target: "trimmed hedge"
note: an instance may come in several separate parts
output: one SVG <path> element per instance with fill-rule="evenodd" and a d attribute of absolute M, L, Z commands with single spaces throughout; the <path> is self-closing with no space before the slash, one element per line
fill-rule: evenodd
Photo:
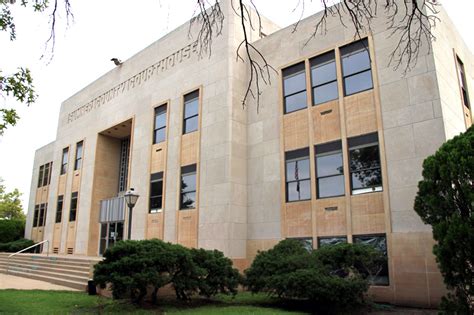
<path fill-rule="evenodd" d="M 18 240 L 6 243 L 0 243 L 0 252 L 16 252 L 21 250 L 27 247 L 31 246 L 35 244 L 33 241 L 26 239 L 20 239 Z"/>
<path fill-rule="evenodd" d="M 281 298 L 299 300 L 305 300 L 324 313 L 353 308 L 364 304 L 366 293 L 369 287 L 369 278 L 375 276 L 381 269 L 381 264 L 385 258 L 383 254 L 369 246 L 360 244 L 341 244 L 323 247 L 317 250 L 310 252 L 305 249 L 302 243 L 296 240 L 287 239 L 282 241 L 269 251 L 259 252 L 249 269 L 245 271 L 245 283 L 248 289 L 254 293 L 263 292 Z"/>
<path fill-rule="evenodd" d="M 121 241 L 105 251 L 104 260 L 95 265 L 94 276 L 95 282 L 103 288 L 110 283 L 114 299 L 129 298 L 136 303 L 142 302 L 150 288 L 152 292 L 152 302 L 156 302 L 159 289 L 169 284 L 174 288 L 177 298 L 183 300 L 187 300 L 197 294 L 208 297 L 212 296 L 218 293 L 231 294 L 236 294 L 240 277 L 238 271 L 232 267 L 232 261 L 216 250 L 212 251 L 200 249 L 189 249 L 177 244 L 167 243 L 156 239 L 151 240 L 131 241 Z"/>

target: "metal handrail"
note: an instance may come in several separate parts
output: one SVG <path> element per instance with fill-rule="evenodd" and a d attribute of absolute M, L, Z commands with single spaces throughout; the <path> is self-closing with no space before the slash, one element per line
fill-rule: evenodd
<path fill-rule="evenodd" d="M 49 240 L 45 240 L 30 246 L 12 254 L 7 257 L 7 263 L 6 272 L 7 274 L 9 270 L 9 266 L 10 258 L 18 254 L 35 247 L 41 245 L 45 243 L 47 243 L 47 249 L 46 254 L 47 252 L 47 257 L 49 257 Z"/>

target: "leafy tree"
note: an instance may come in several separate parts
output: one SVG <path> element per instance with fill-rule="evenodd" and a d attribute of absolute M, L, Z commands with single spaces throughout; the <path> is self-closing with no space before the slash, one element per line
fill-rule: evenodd
<path fill-rule="evenodd" d="M 414 206 L 415 210 L 426 224 L 430 224 L 433 229 L 433 237 L 438 242 L 434 246 L 433 251 L 447 287 L 453 291 L 443 299 L 442 308 L 450 313 L 469 314 L 474 313 L 474 215 L 473 211 L 474 203 L 474 129 L 472 125 L 465 133 L 455 137 L 441 146 L 435 154 L 426 158 L 423 164 L 423 178 L 418 185 L 419 190 L 416 197 Z"/>
<path fill-rule="evenodd" d="M 6 192 L 6 188 L 3 184 L 3 181 L 0 177 L 0 218 L 25 220 L 25 217 L 21 203 L 20 196 L 21 198 L 21 193 L 16 188 L 11 192 Z"/>
<path fill-rule="evenodd" d="M 32 240 L 26 239 L 17 239 L 17 240 L 5 243 L 0 243 L 0 252 L 16 252 L 24 249 L 35 244 Z M 33 252 L 34 249 L 29 250 Z"/>
<path fill-rule="evenodd" d="M 365 294 L 369 287 L 369 277 L 377 273 L 380 269 L 380 262 L 383 258 L 383 254 L 369 246 L 360 244 L 341 244 L 323 247 L 310 253 L 304 247 L 301 242 L 289 239 L 282 241 L 272 249 L 262 252 L 257 255 L 250 268 L 245 271 L 245 283 L 252 292 L 263 292 L 283 298 L 307 301 L 324 313 L 345 309 L 361 305 L 365 302 Z"/>
<path fill-rule="evenodd" d="M 7 243 L 15 241 L 24 238 L 25 220 L 20 220 L 14 219 L 12 220 L 0 220 L 0 243 Z"/>

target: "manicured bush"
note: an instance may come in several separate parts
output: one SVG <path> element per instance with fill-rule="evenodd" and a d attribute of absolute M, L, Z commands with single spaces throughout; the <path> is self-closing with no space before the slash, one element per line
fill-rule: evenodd
<path fill-rule="evenodd" d="M 0 243 L 8 243 L 17 240 L 22 239 L 24 236 L 25 222 L 24 220 L 17 220 L 15 219 L 9 220 L 3 219 L 5 220 L 0 220 Z"/>
<path fill-rule="evenodd" d="M 34 242 L 30 240 L 26 239 L 20 239 L 18 240 L 6 243 L 0 243 L 0 252 L 16 252 L 28 247 L 34 245 Z"/>
<path fill-rule="evenodd" d="M 293 240 L 283 240 L 273 248 L 264 252 L 259 252 L 250 268 L 245 271 L 245 284 L 253 293 L 264 292 L 283 298 L 290 299 L 306 300 L 323 310 L 345 309 L 363 304 L 365 300 L 365 295 L 369 287 L 369 277 L 376 275 L 380 268 L 380 264 L 384 259 L 383 254 L 369 246 L 360 244 L 342 244 L 331 246 L 327 246 L 309 253 L 300 242 Z"/>
<path fill-rule="evenodd" d="M 239 280 L 238 271 L 232 267 L 232 262 L 219 251 L 211 251 L 192 249 L 154 239 L 155 240 L 131 241 L 119 242 L 111 248 L 105 251 L 103 261 L 95 265 L 94 280 L 103 288 L 107 283 L 111 284 L 113 297 L 117 299 L 130 297 L 135 303 L 140 303 L 146 295 L 148 289 L 152 289 L 152 301 L 156 302 L 159 289 L 169 284 L 174 288 L 178 299 L 186 300 L 197 294 L 209 297 L 219 293 L 227 294 L 231 293 L 235 294 Z"/>

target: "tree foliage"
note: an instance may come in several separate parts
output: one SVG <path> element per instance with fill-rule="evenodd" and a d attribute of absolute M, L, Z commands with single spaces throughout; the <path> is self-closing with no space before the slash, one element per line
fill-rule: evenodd
<path fill-rule="evenodd" d="M 95 265 L 94 276 L 96 283 L 103 287 L 110 283 L 114 299 L 130 297 L 135 303 L 140 303 L 147 294 L 148 290 L 151 290 L 152 301 L 156 302 L 159 289 L 170 284 L 174 289 L 178 299 L 187 300 L 195 294 L 209 297 L 218 293 L 235 294 L 239 281 L 238 271 L 232 267 L 232 262 L 217 250 L 211 251 L 200 249 L 189 249 L 182 246 L 154 239 L 139 241 L 126 241 L 120 242 L 105 251 L 103 261 Z"/>
<path fill-rule="evenodd" d="M 5 186 L 3 185 L 3 181 L 0 177 L 0 219 L 10 219 L 25 220 L 25 217 L 21 203 L 20 196 L 21 198 L 21 194 L 16 188 L 11 192 L 7 192 Z"/>
<path fill-rule="evenodd" d="M 15 241 L 23 238 L 24 236 L 25 222 L 26 221 L 22 220 L 12 219 L 14 220 L 0 220 L 0 243 L 7 243 Z"/>
<path fill-rule="evenodd" d="M 349 308 L 363 304 L 365 300 L 365 294 L 369 286 L 369 277 L 374 276 L 380 271 L 380 263 L 384 258 L 382 254 L 370 246 L 358 244 L 340 244 L 332 246 L 326 246 L 312 252 L 308 252 L 301 243 L 295 240 L 288 239 L 282 241 L 273 248 L 267 251 L 259 252 L 249 269 L 245 270 L 245 285 L 253 292 L 263 292 L 283 298 L 307 300 L 315 306 L 324 311 Z"/>
<path fill-rule="evenodd" d="M 433 251 L 446 284 L 453 292 L 443 299 L 443 308 L 451 312 L 466 313 L 474 313 L 474 215 L 473 211 L 474 203 L 474 128 L 470 127 L 465 133 L 455 137 L 441 146 L 435 154 L 426 158 L 423 164 L 423 178 L 418 185 L 418 191 L 415 201 L 415 210 L 426 224 L 430 224 L 433 229 L 433 237 L 438 242 L 434 246 Z"/>

